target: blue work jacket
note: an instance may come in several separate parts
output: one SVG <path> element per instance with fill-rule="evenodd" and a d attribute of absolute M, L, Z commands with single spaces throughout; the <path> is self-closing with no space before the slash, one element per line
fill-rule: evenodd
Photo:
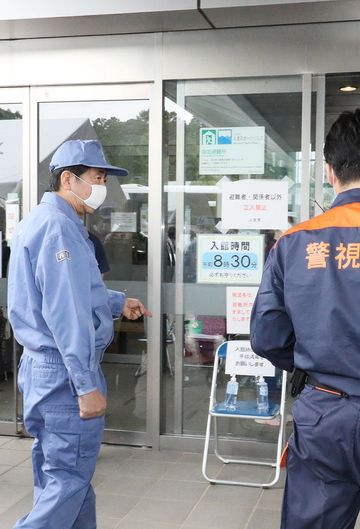
<path fill-rule="evenodd" d="M 250 330 L 252 347 L 255 353 L 270 360 L 276 366 L 290 371 L 294 366 L 306 371 L 321 383 L 354 395 L 360 395 L 360 189 L 353 189 L 339 194 L 328 211 L 288 230 L 271 250 L 266 263 L 261 283 L 252 312 Z"/>
<path fill-rule="evenodd" d="M 40 204 L 26 217 L 19 223 L 11 247 L 8 284 L 8 301 L 9 317 L 17 341 L 27 349 L 33 352 L 59 351 L 78 395 L 82 395 L 97 389 L 96 375 L 103 352 L 113 337 L 113 316 L 119 316 L 123 308 L 125 297 L 123 293 L 107 290 L 103 282 L 94 253 L 94 247 L 89 239 L 87 230 L 73 208 L 59 195 L 52 193 L 45 193 Z"/>

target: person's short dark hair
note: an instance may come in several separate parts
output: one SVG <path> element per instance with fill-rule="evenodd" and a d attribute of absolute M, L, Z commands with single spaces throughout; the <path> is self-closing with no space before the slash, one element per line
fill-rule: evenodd
<path fill-rule="evenodd" d="M 60 168 L 50 173 L 49 186 L 50 191 L 59 191 L 60 187 L 60 177 L 63 171 L 67 170 L 79 177 L 89 169 L 87 166 L 81 165 L 74 165 L 76 166 L 66 167 Z"/>
<path fill-rule="evenodd" d="M 326 138 L 324 148 L 324 154 L 325 160 L 333 169 L 336 176 L 342 184 L 345 184 L 360 180 L 360 110 L 358 107 L 354 112 L 348 111 L 343 112 L 333 124 Z"/>

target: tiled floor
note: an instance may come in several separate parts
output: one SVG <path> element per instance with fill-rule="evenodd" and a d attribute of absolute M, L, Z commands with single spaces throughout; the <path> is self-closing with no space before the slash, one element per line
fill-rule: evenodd
<path fill-rule="evenodd" d="M 201 454 L 172 451 L 164 451 L 158 452 L 147 449 L 103 445 L 97 467 L 94 482 L 97 497 L 98 529 L 280 529 L 280 510 L 284 475 L 279 484 L 270 490 L 220 485 L 209 485 L 203 478 L 201 472 Z M 31 461 L 30 456 L 31 440 L 0 437 L 0 529 L 12 529 L 15 521 L 30 509 L 32 498 Z M 211 471 L 219 475 L 229 475 L 234 472 L 223 468 L 216 460 L 211 459 Z M 249 466 L 243 469 L 246 477 L 257 475 L 268 476 L 271 470 L 259 470 Z"/>
<path fill-rule="evenodd" d="M 103 445 L 97 466 L 94 482 L 97 497 L 98 529 L 279 529 L 279 521 L 282 490 L 281 485 L 272 490 L 267 490 L 219 485 L 209 485 L 203 478 L 201 472 L 201 454 L 172 451 L 157 452 L 147 449 Z M 12 529 L 15 520 L 31 508 L 32 492 L 31 459 L 30 460 L 31 440 L 0 437 L 0 529 Z M 211 458 L 210 470 L 216 474 L 224 474 L 223 466 Z M 254 469 L 245 467 L 246 475 L 252 474 Z M 272 471 L 265 470 L 267 475 Z"/>

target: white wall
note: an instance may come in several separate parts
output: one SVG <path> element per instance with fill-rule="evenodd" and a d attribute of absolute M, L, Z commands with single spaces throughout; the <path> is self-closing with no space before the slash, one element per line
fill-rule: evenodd
<path fill-rule="evenodd" d="M 57 17 L 85 16 L 94 15 L 117 14 L 145 12 L 156 12 L 178 10 L 197 9 L 197 0 L 120 0 L 61 0 L 61 2 L 57 2 L 46 0 L 17 0 L 13 2 L 7 2 L 1 0 L 0 20 L 10 20 L 37 19 Z"/>
<path fill-rule="evenodd" d="M 6 40 L 98 35 L 106 35 L 157 32 L 201 30 L 214 28 L 218 29 L 316 23 L 351 21 L 359 21 L 359 0 L 180 0 L 85 0 L 64 0 L 57 2 L 46 0 L 16 0 L 12 3 L 0 0 L 0 40 Z"/>
<path fill-rule="evenodd" d="M 258 28 L 249 28 L 230 30 L 180 32 L 147 34 L 26 40 L 0 42 L 0 86 L 16 86 L 123 82 L 130 81 L 149 81 L 156 79 L 212 78 L 295 74 L 307 72 L 318 73 L 360 71 L 360 22 Z"/>

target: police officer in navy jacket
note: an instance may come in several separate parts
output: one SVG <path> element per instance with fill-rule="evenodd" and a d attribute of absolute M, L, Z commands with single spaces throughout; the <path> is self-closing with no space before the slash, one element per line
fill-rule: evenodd
<path fill-rule="evenodd" d="M 350 529 L 354 527 L 360 506 L 360 108 L 340 115 L 327 135 L 324 150 L 327 178 L 337 195 L 329 211 L 287 230 L 270 252 L 252 314 L 251 323 L 251 345 L 256 353 L 268 359 L 277 367 L 290 371 L 295 367 L 304 378 L 305 386 L 293 407 L 294 429 L 289 441 L 287 464 L 287 477 L 283 503 L 281 529 Z"/>

